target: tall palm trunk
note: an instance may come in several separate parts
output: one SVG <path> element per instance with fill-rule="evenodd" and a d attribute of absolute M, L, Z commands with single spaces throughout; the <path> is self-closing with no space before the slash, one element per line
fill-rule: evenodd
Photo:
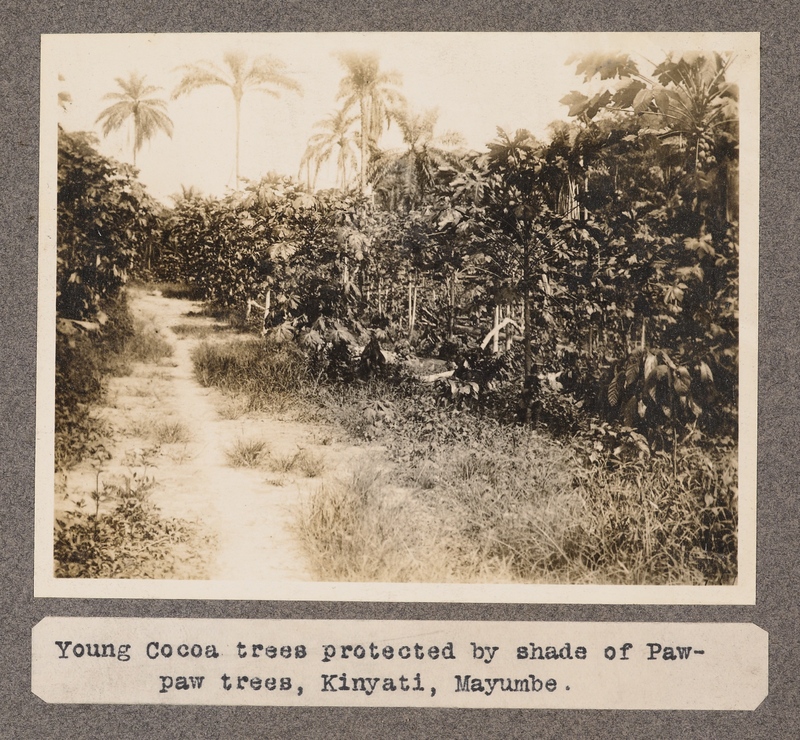
<path fill-rule="evenodd" d="M 136 167 L 137 155 L 137 146 L 139 127 L 140 124 L 139 119 L 139 114 L 138 105 L 134 105 L 133 110 L 132 122 L 133 134 L 133 166 Z"/>
<path fill-rule="evenodd" d="M 239 167 L 240 155 L 240 133 L 241 101 L 241 95 L 234 92 L 235 110 L 235 186 L 238 190 L 240 179 L 240 171 Z"/>
<path fill-rule="evenodd" d="M 369 117 L 366 96 L 362 96 L 360 100 L 360 125 L 361 129 L 360 138 L 360 152 L 361 156 L 360 169 L 360 186 L 362 194 L 366 194 L 366 184 L 367 180 L 366 176 L 367 162 L 367 142 L 369 122 Z"/>

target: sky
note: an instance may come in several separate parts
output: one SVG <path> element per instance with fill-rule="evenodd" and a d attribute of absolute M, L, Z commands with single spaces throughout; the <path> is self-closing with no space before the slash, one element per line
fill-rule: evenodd
<path fill-rule="evenodd" d="M 661 61 L 668 50 L 732 48 L 731 35 L 716 34 L 347 33 L 297 34 L 184 34 L 52 35 L 43 37 L 42 64 L 42 138 L 59 123 L 68 131 L 94 131 L 101 137 L 100 151 L 121 161 L 132 162 L 132 136 L 127 126 L 103 139 L 97 117 L 111 102 L 102 96 L 119 88 L 114 79 L 135 72 L 145 75 L 147 83 L 161 87 L 175 128 L 172 140 L 160 132 L 136 154 L 140 178 L 152 195 L 165 202 L 183 186 L 193 186 L 208 195 L 221 195 L 234 185 L 234 109 L 231 91 L 222 87 L 202 88 L 173 101 L 168 98 L 182 76 L 179 66 L 205 59 L 220 64 L 225 51 L 240 49 L 252 56 L 271 54 L 287 64 L 287 73 L 301 85 L 303 93 L 282 92 L 279 98 L 251 91 L 243 97 L 241 132 L 241 176 L 255 180 L 270 171 L 294 176 L 315 123 L 336 110 L 336 95 L 344 70 L 334 54 L 341 51 L 377 52 L 383 70 L 400 72 L 403 82 L 401 90 L 414 110 L 439 109 L 436 134 L 457 130 L 470 148 L 480 150 L 495 137 L 498 126 L 511 132 L 522 127 L 545 139 L 550 122 L 567 119 L 567 108 L 558 101 L 572 90 L 592 91 L 565 61 L 573 54 L 596 50 L 629 51 L 644 64 Z M 380 142 L 383 149 L 400 146 L 401 140 L 395 126 Z M 67 91 L 73 99 L 66 112 L 56 106 L 56 91 Z M 333 185 L 333 164 L 321 171 L 318 187 Z"/>

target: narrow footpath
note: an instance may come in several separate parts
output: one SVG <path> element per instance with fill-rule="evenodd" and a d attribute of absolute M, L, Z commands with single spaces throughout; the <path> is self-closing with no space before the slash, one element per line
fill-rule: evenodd
<path fill-rule="evenodd" d="M 201 305 L 188 300 L 162 297 L 158 291 L 130 290 L 130 300 L 133 316 L 154 328 L 174 347 L 174 354 L 155 363 L 138 363 L 130 376 L 110 379 L 108 399 L 98 413 L 115 429 L 111 460 L 105 466 L 107 477 L 126 474 L 126 456 L 138 450 L 152 450 L 149 470 L 156 478 L 151 500 L 159 506 L 164 516 L 198 521 L 216 543 L 206 563 L 197 563 L 197 572 L 178 576 L 222 580 L 271 581 L 307 581 L 313 579 L 291 528 L 298 507 L 314 488 L 340 472 L 346 460 L 360 453 L 360 449 L 334 443 L 329 432 L 320 427 L 272 418 L 264 414 L 236 414 L 234 401 L 215 389 L 203 387 L 195 378 L 191 352 L 201 341 L 222 342 L 241 336 L 199 313 Z M 323 457 L 325 467 L 319 478 L 308 478 L 294 472 L 273 472 L 268 463 L 257 468 L 232 467 L 225 453 L 239 440 L 259 439 L 275 457 L 290 456 L 305 448 Z M 86 462 L 69 473 L 67 484 L 56 496 L 56 511 L 69 507 L 69 498 L 94 489 L 94 472 Z M 182 439 L 159 441 L 159 429 L 167 425 L 183 432 Z"/>

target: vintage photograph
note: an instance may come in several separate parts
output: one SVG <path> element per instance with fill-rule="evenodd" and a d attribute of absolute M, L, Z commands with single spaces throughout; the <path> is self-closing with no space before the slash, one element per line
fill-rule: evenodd
<path fill-rule="evenodd" d="M 751 603 L 755 593 L 756 344 L 758 256 L 758 34 L 586 34 L 339 33 L 328 34 L 45 35 L 42 46 L 39 356 L 37 399 L 37 596 L 549 602 Z"/>

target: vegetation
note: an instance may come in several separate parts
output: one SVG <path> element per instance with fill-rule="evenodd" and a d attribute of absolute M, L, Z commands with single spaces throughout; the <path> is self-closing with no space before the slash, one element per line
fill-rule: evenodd
<path fill-rule="evenodd" d="M 176 99 L 197 89 L 210 86 L 222 86 L 229 89 L 233 97 L 235 116 L 235 180 L 237 188 L 240 182 L 240 148 L 241 104 L 245 93 L 249 90 L 266 93 L 278 98 L 278 90 L 301 92 L 301 87 L 286 72 L 285 64 L 281 60 L 269 55 L 262 55 L 250 61 L 244 53 L 237 51 L 230 51 L 223 56 L 224 66 L 205 60 L 181 67 L 184 76 L 173 92 L 172 98 Z"/>
<path fill-rule="evenodd" d="M 121 481 L 109 482 L 102 480 L 99 468 L 96 477 L 96 487 L 89 497 L 94 504 L 92 511 L 84 498 L 76 502 L 76 509 L 67 512 L 55 523 L 55 577 L 82 578 L 174 578 L 201 577 L 196 566 L 205 560 L 203 552 L 209 545 L 208 537 L 201 535 L 197 524 L 178 519 L 165 519 L 149 498 L 156 483 L 148 467 L 149 452 L 145 451 L 130 459 L 131 468 Z M 108 510 L 101 512 L 102 503 Z"/>
<path fill-rule="evenodd" d="M 731 57 L 714 53 L 669 54 L 657 64 L 642 65 L 627 54 L 586 55 L 572 60 L 579 75 L 602 86 L 591 96 L 572 90 L 563 99 L 570 120 L 553 124 L 546 142 L 523 130 L 499 132 L 483 151 L 465 151 L 457 134 L 435 135 L 436 110 L 417 114 L 403 96 L 399 74 L 382 70 L 377 55 L 341 54 L 340 109 L 317 125 L 302 160 L 308 186 L 273 173 L 239 187 L 239 114 L 244 91 L 300 90 L 278 60 L 228 53 L 224 69 L 209 62 L 186 66 L 173 98 L 211 84 L 230 88 L 236 109 L 236 189 L 220 199 L 185 189 L 169 210 L 154 206 L 126 168 L 100 159 L 85 136 L 63 134 L 59 181 L 59 256 L 58 293 L 60 359 L 108 326 L 125 324 L 108 309 L 134 265 L 208 302 L 207 310 L 237 315 L 262 337 L 224 343 L 209 335 L 192 354 L 198 380 L 234 396 L 236 412 L 286 410 L 339 424 L 355 440 L 379 440 L 391 457 L 393 483 L 366 469 L 335 485 L 326 482 L 311 499 L 297 527 L 320 576 L 360 580 L 503 580 L 617 583 L 731 583 L 737 575 L 738 221 L 738 91 L 727 78 Z M 270 460 L 273 469 L 315 477 L 325 462 L 307 453 Z M 337 188 L 314 191 L 320 166 L 336 157 Z M 230 453 L 234 464 L 258 464 L 262 453 L 241 440 Z M 391 121 L 399 126 L 405 144 L 397 150 L 380 150 L 380 136 Z M 359 187 L 350 188 L 358 148 Z"/>
<path fill-rule="evenodd" d="M 162 421 L 155 424 L 153 434 L 156 442 L 160 444 L 176 444 L 185 443 L 191 440 L 191 434 L 188 428 L 181 422 Z"/>
<path fill-rule="evenodd" d="M 307 187 L 312 191 L 316 189 L 316 183 L 320 168 L 324 163 L 336 154 L 336 188 L 346 190 L 349 183 L 348 169 L 357 167 L 356 141 L 351 129 L 358 118 L 343 109 L 314 124 L 314 128 L 319 130 L 309 140 L 307 148 L 300 162 L 300 176 L 305 167 Z M 313 175 L 310 174 L 313 166 Z"/>
<path fill-rule="evenodd" d="M 127 167 L 99 155 L 90 136 L 59 131 L 58 245 L 56 347 L 55 466 L 64 471 L 82 460 L 92 460 L 97 470 L 95 490 L 89 494 L 95 509 L 90 512 L 84 496 L 74 502 L 74 508 L 57 517 L 55 524 L 55 574 L 64 577 L 187 577 L 188 570 L 181 565 L 183 558 L 198 560 L 203 539 L 195 525 L 179 520 L 162 518 L 157 507 L 148 500 L 154 484 L 147 459 L 132 460 L 128 475 L 117 481 L 103 480 L 103 465 L 110 457 L 108 447 L 111 430 L 93 415 L 92 406 L 104 398 L 106 376 L 130 374 L 133 362 L 154 362 L 171 354 L 173 347 L 148 324 L 131 316 L 123 287 L 138 261 L 149 258 L 151 239 L 158 238 L 157 209 Z M 180 428 L 164 423 L 154 431 L 161 442 L 179 442 Z M 114 507 L 101 512 L 101 504 Z"/>
<path fill-rule="evenodd" d="M 234 467 L 248 467 L 252 468 L 259 467 L 268 453 L 267 445 L 263 440 L 251 439 L 238 439 L 231 448 L 226 449 L 225 453 L 230 465 Z"/>
<path fill-rule="evenodd" d="M 97 153 L 90 136 L 59 131 L 58 207 L 58 259 L 56 303 L 56 466 L 68 466 L 84 455 L 93 455 L 102 449 L 103 430 L 91 416 L 90 405 L 99 400 L 103 392 L 103 376 L 109 373 L 123 374 L 129 371 L 130 362 L 167 354 L 171 350 L 165 342 L 143 326 L 136 326 L 128 311 L 125 296 L 120 292 L 137 254 L 146 253 L 157 220 L 152 203 L 127 167 L 108 160 Z"/>
<path fill-rule="evenodd" d="M 133 135 L 133 165 L 136 166 L 136 156 L 143 144 L 161 130 L 171 138 L 173 131 L 173 124 L 166 112 L 166 101 L 152 96 L 161 88 L 145 84 L 145 78 L 136 73 L 131 73 L 128 79 L 119 78 L 115 79 L 122 92 L 107 93 L 103 98 L 117 101 L 101 112 L 96 122 L 103 122 L 103 135 L 107 136 L 110 132 L 120 129 L 129 119 L 132 123 Z"/>
<path fill-rule="evenodd" d="M 384 126 L 389 124 L 395 111 L 405 101 L 398 89 L 402 77 L 396 72 L 381 71 L 378 55 L 372 54 L 347 53 L 338 54 L 339 59 L 347 73 L 340 83 L 337 98 L 342 101 L 343 111 L 347 112 L 354 108 L 358 108 L 360 159 L 360 190 L 362 194 L 366 192 L 367 182 L 367 172 L 370 148 L 374 148 Z"/>
<path fill-rule="evenodd" d="M 291 390 L 300 405 L 322 409 L 320 418 L 344 428 L 355 441 L 377 441 L 387 449 L 392 466 L 389 471 L 370 460 L 340 483 L 324 483 L 301 510 L 296 528 L 319 578 L 348 580 L 511 581 L 562 583 L 677 584 L 730 583 L 736 575 L 736 461 L 733 454 L 713 462 L 698 447 L 684 448 L 676 478 L 670 455 L 636 456 L 621 449 L 605 456 L 602 465 L 586 466 L 589 456 L 596 453 L 596 441 L 578 438 L 566 447 L 525 426 L 504 424 L 471 405 L 453 406 L 449 384 L 425 387 L 405 376 L 388 381 L 315 383 L 310 367 L 297 373 L 299 359 L 277 344 L 257 355 L 246 342 L 206 345 L 194 358 L 199 378 L 264 408 L 280 409 L 286 388 L 272 379 L 288 374 L 304 379 Z M 270 455 L 269 467 L 280 474 L 300 468 L 303 452 L 293 455 Z"/>

